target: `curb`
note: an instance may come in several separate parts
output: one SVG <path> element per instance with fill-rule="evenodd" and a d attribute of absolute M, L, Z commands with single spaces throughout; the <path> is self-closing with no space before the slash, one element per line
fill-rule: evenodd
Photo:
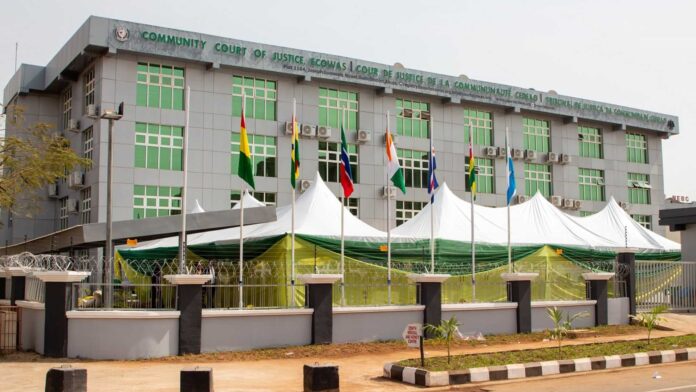
<path fill-rule="evenodd" d="M 590 371 L 655 364 L 696 360 L 696 347 L 672 350 L 654 351 L 643 353 L 639 353 L 567 360 L 548 361 L 464 369 L 452 371 L 429 371 L 417 368 L 400 366 L 392 363 L 385 364 L 383 369 L 385 378 L 406 383 L 427 387 L 444 386 L 489 381 L 494 381 L 544 376 L 548 375 Z"/>

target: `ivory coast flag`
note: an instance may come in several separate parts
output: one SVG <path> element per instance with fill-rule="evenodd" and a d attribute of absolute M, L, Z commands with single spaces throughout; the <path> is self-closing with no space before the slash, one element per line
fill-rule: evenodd
<path fill-rule="evenodd" d="M 397 153 L 395 146 L 394 146 L 391 134 L 388 128 L 386 130 L 386 146 L 387 166 L 388 176 L 391 180 L 394 186 L 398 187 L 405 195 L 406 191 L 405 184 L 403 173 L 398 160 Z"/>
<path fill-rule="evenodd" d="M 292 125 L 293 131 L 291 145 L 291 167 L 290 180 L 292 188 L 296 190 L 296 182 L 300 174 L 299 170 L 300 166 L 299 143 L 299 135 L 298 126 L 295 117 L 293 113 L 292 121 Z"/>
<path fill-rule="evenodd" d="M 253 190 L 255 187 L 253 173 L 253 166 L 245 122 L 244 112 L 242 110 L 240 129 L 240 151 L 237 172 L 238 176 L 248 184 Z"/>
<path fill-rule="evenodd" d="M 469 131 L 470 136 L 469 151 L 469 160 L 468 183 L 469 187 L 472 194 L 472 198 L 475 199 L 476 195 L 477 187 L 477 169 L 475 165 L 475 160 L 473 148 L 473 131 L 470 126 Z"/>

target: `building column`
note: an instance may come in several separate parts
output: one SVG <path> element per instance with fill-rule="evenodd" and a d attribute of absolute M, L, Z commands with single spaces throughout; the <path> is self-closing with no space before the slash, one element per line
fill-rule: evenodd
<path fill-rule="evenodd" d="M 201 350 L 202 301 L 202 285 L 212 279 L 212 275 L 199 275 L 178 274 L 174 275 L 165 275 L 164 278 L 173 284 L 177 286 L 177 308 L 180 312 L 179 322 L 178 355 L 189 354 L 199 354 Z"/>
<path fill-rule="evenodd" d="M 66 315 L 66 311 L 70 310 L 72 298 L 72 284 L 80 282 L 89 276 L 91 272 L 83 271 L 37 271 L 32 274 L 45 283 L 45 294 L 44 345 L 44 355 L 48 357 L 61 358 L 67 357 L 68 353 L 68 320 Z"/>
<path fill-rule="evenodd" d="M 11 282 L 10 301 L 10 306 L 16 306 L 16 300 L 25 300 L 25 285 L 26 277 L 30 272 L 29 270 L 21 267 L 6 267 L 6 273 L 10 278 Z"/>
<path fill-rule="evenodd" d="M 343 275 L 339 274 L 302 274 L 297 276 L 297 280 L 301 283 L 305 284 L 305 308 L 313 308 L 312 319 L 311 344 L 328 344 L 332 343 L 333 322 L 333 308 L 332 287 L 335 282 L 342 279 Z"/>
<path fill-rule="evenodd" d="M 8 299 L 5 297 L 6 291 L 6 282 L 7 280 L 5 276 L 5 271 L 4 267 L 0 267 L 0 300 Z"/>
<path fill-rule="evenodd" d="M 423 324 L 440 325 L 442 318 L 442 283 L 452 275 L 446 274 L 409 274 L 408 279 L 417 283 L 417 303 L 425 306 L 423 317 Z M 433 337 L 431 333 L 425 333 L 424 337 L 429 338 Z"/>
<path fill-rule="evenodd" d="M 614 276 L 614 273 L 583 273 L 582 275 L 585 280 L 586 290 L 586 295 L 587 299 L 594 300 L 596 301 L 595 308 L 595 326 L 608 325 L 608 280 Z"/>
<path fill-rule="evenodd" d="M 617 265 L 619 266 L 617 277 L 625 282 L 626 286 L 626 295 L 629 299 L 629 314 L 636 315 L 636 279 L 635 254 L 638 249 L 632 248 L 616 248 L 617 256 Z"/>
<path fill-rule="evenodd" d="M 532 332 L 531 292 L 531 283 L 538 275 L 538 273 L 525 273 L 519 272 L 517 273 L 505 273 L 501 274 L 502 279 L 507 282 L 507 290 L 508 302 L 517 302 L 517 310 L 516 314 L 517 328 L 517 333 L 528 333 Z"/>

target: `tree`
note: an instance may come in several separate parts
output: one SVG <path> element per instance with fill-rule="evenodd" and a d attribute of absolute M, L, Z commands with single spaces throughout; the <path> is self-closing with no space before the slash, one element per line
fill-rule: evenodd
<path fill-rule="evenodd" d="M 77 167 L 91 165 L 91 160 L 82 158 L 72 149 L 68 140 L 54 130 L 54 126 L 50 124 L 39 122 L 29 126 L 24 125 L 24 109 L 18 105 L 12 105 L 8 108 L 8 125 L 13 128 L 12 136 L 7 136 L 0 141 L 0 166 L 2 170 L 0 177 L 0 208 L 6 209 L 11 212 L 31 216 L 36 206 L 36 197 L 31 195 L 37 190 L 62 178 Z"/>
<path fill-rule="evenodd" d="M 425 324 L 424 329 L 427 333 L 431 333 L 433 335 L 438 339 L 442 339 L 446 342 L 447 350 L 447 357 L 448 365 L 451 361 L 451 355 L 450 353 L 451 341 L 457 336 L 459 324 L 456 317 L 452 316 L 449 320 L 442 320 L 440 325 Z"/>
<path fill-rule="evenodd" d="M 553 329 L 549 330 L 549 334 L 551 338 L 557 340 L 559 353 L 561 353 L 563 339 L 572 328 L 572 322 L 579 318 L 587 317 L 590 314 L 586 312 L 580 312 L 573 315 L 568 314 L 554 306 L 553 308 L 547 308 L 547 313 L 554 325 Z"/>
<path fill-rule="evenodd" d="M 648 345 L 650 343 L 651 333 L 654 328 L 660 325 L 665 319 L 659 315 L 668 310 L 668 305 L 662 304 L 652 308 L 649 312 L 641 312 L 638 316 L 632 315 L 630 317 L 635 320 L 636 320 L 638 324 L 643 326 L 647 329 L 648 333 L 647 337 L 648 341 Z"/>

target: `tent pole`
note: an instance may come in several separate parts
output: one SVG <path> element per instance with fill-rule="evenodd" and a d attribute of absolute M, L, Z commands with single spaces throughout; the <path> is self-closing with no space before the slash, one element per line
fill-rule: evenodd
<path fill-rule="evenodd" d="M 391 232 L 390 223 L 391 219 L 390 206 L 389 182 L 388 169 L 385 173 L 386 195 L 387 193 L 386 201 L 387 223 L 387 289 L 388 303 L 390 306 L 392 302 L 391 279 Z M 386 129 L 387 137 L 389 137 L 389 111 L 387 111 L 386 116 Z M 386 167 L 386 161 L 385 164 Z"/>

